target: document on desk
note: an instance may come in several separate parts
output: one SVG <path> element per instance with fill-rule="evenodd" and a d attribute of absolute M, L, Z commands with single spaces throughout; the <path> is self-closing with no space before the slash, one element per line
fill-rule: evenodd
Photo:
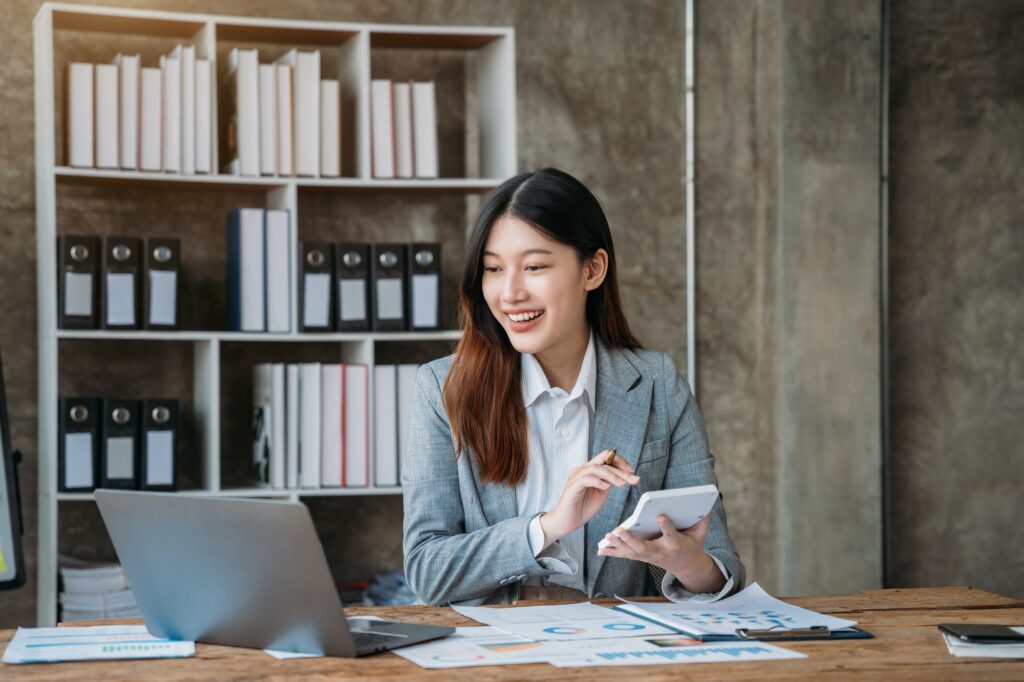
<path fill-rule="evenodd" d="M 544 650 L 545 643 L 531 640 L 490 626 L 458 627 L 455 634 L 442 639 L 393 650 L 394 653 L 424 668 L 432 669 L 537 663 L 547 663 L 550 657 Z"/>
<path fill-rule="evenodd" d="M 566 641 L 675 634 L 671 628 L 588 602 L 574 604 L 542 606 L 495 608 L 489 607 L 452 607 L 459 613 L 485 625 L 496 627 L 507 632 L 538 641 L 562 640 Z"/>
<path fill-rule="evenodd" d="M 9 664 L 73 661 L 160 658 L 181 658 L 195 656 L 195 643 L 190 641 L 179 641 L 153 637 L 142 625 L 43 628 L 19 628 L 3 654 L 2 661 Z"/>
<path fill-rule="evenodd" d="M 756 582 L 737 594 L 717 602 L 685 603 L 633 602 L 623 599 L 623 604 L 616 606 L 615 610 L 638 616 L 675 629 L 680 632 L 699 638 L 727 636 L 735 636 L 737 629 L 764 630 L 788 630 L 824 626 L 831 631 L 854 627 L 857 621 L 841 619 L 812 611 L 788 604 L 769 595 Z"/>
<path fill-rule="evenodd" d="M 576 647 L 575 655 L 551 659 L 551 664 L 560 667 L 623 666 L 692 663 L 738 662 L 807 658 L 804 654 L 761 642 L 726 642 L 693 644 L 691 640 L 676 644 L 658 644 L 658 640 L 645 638 L 628 638 L 617 640 L 604 640 L 588 642 L 582 647 Z"/>
<path fill-rule="evenodd" d="M 435 669 L 540 663 L 546 663 L 559 667 L 581 667 L 764 660 L 803 658 L 807 656 L 769 644 L 756 643 L 730 643 L 708 644 L 682 637 L 625 637 L 618 639 L 601 639 L 532 641 L 490 626 L 457 628 L 456 634 L 441 640 L 394 650 L 396 654 L 424 668 Z"/>

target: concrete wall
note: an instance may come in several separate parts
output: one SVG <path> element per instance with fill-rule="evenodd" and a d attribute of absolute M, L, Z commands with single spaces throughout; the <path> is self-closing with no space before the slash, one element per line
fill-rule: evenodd
<path fill-rule="evenodd" d="M 698 363 L 702 401 L 712 442 L 719 453 L 725 489 L 732 493 L 731 513 L 745 520 L 734 532 L 753 575 L 765 585 L 784 594 L 846 592 L 881 584 L 881 497 L 879 194 L 880 14 L 876 5 L 860 2 L 710 2 L 698 4 L 697 63 Z"/>
<path fill-rule="evenodd" d="M 892 15 L 891 142 L 891 460 L 892 464 L 891 579 L 894 585 L 968 584 L 1024 598 L 1024 390 L 1024 165 L 1021 160 L 1024 147 L 1024 66 L 1020 37 L 1024 32 L 1024 1 L 967 2 L 894 2 Z"/>

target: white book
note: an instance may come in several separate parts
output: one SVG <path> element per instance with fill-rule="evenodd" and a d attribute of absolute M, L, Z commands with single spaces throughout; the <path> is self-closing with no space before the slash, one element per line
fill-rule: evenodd
<path fill-rule="evenodd" d="M 276 112 L 277 174 L 281 176 L 291 176 L 294 172 L 293 159 L 294 155 L 293 142 L 292 67 L 286 64 L 276 64 L 276 84 L 277 106 Z"/>
<path fill-rule="evenodd" d="M 412 90 L 413 125 L 415 176 L 421 178 L 435 178 L 439 176 L 438 163 L 438 147 L 436 113 L 435 85 L 433 81 L 413 83 Z"/>
<path fill-rule="evenodd" d="M 390 80 L 384 79 L 373 79 L 371 83 L 371 111 L 372 175 L 376 178 L 395 178 L 395 164 L 392 104 L 392 85 Z"/>
<path fill-rule="evenodd" d="M 281 363 L 274 363 L 271 367 L 271 426 L 270 473 L 270 484 L 272 488 L 281 489 L 285 487 L 286 475 L 285 467 L 286 453 L 286 388 L 285 365 Z"/>
<path fill-rule="evenodd" d="M 118 86 L 119 68 L 114 64 L 96 64 L 95 69 L 95 163 L 97 168 L 117 169 L 120 165 L 119 150 L 119 107 Z"/>
<path fill-rule="evenodd" d="M 393 104 L 395 157 L 396 163 L 396 175 L 400 178 L 414 178 L 413 137 L 413 131 L 411 89 L 411 83 L 395 83 L 393 87 Z"/>
<path fill-rule="evenodd" d="M 300 367 L 296 364 L 289 364 L 286 368 L 286 416 L 285 435 L 286 439 L 285 454 L 285 481 L 287 489 L 294 489 L 299 487 L 299 477 L 300 455 L 299 443 L 300 423 Z"/>
<path fill-rule="evenodd" d="M 344 445 L 344 463 L 343 486 L 348 487 L 365 487 L 369 485 L 370 472 L 369 451 L 369 403 L 368 366 L 359 364 L 347 364 L 343 366 L 344 382 L 344 416 L 343 421 Z"/>
<path fill-rule="evenodd" d="M 228 305 L 231 331 L 266 332 L 265 305 L 265 234 L 263 209 L 247 208 L 233 210 L 228 216 L 228 250 L 229 296 Z"/>
<path fill-rule="evenodd" d="M 238 174 L 245 176 L 259 176 L 260 170 L 259 147 L 260 143 L 259 126 L 258 59 L 257 50 L 233 48 L 229 53 L 228 68 L 228 97 L 227 102 L 229 118 L 224 162 L 228 164 L 238 160 Z"/>
<path fill-rule="evenodd" d="M 180 45 L 173 50 L 171 54 L 160 58 L 160 66 L 163 74 L 162 103 L 163 131 L 163 171 L 179 173 L 181 169 L 181 48 Z"/>
<path fill-rule="evenodd" d="M 401 470 L 401 462 L 407 454 L 408 436 L 408 426 L 410 421 L 414 396 L 416 376 L 419 366 L 415 364 L 400 364 L 398 368 L 398 375 L 397 379 L 398 387 L 398 436 L 399 470 Z"/>
<path fill-rule="evenodd" d="M 342 365 L 338 364 L 321 365 L 321 434 L 321 487 L 340 487 L 342 483 L 342 466 L 344 455 L 342 429 L 342 411 L 343 405 L 342 388 Z"/>
<path fill-rule="evenodd" d="M 293 49 L 283 55 L 277 62 L 292 67 L 293 132 L 294 168 L 295 175 L 301 176 L 316 177 L 319 171 L 320 97 L 320 51 L 302 52 Z"/>
<path fill-rule="evenodd" d="M 266 242 L 266 288 L 267 332 L 290 332 L 290 267 L 292 260 L 290 249 L 291 240 L 289 227 L 290 213 L 287 209 L 266 209 L 265 214 Z"/>
<path fill-rule="evenodd" d="M 258 486 L 267 486 L 270 482 L 270 468 L 272 439 L 272 400 L 273 396 L 272 377 L 272 366 L 268 363 L 262 363 L 255 366 L 253 371 L 252 474 Z"/>
<path fill-rule="evenodd" d="M 150 67 L 142 67 L 140 77 L 139 108 L 139 169 L 143 171 L 162 171 L 162 72 L 160 68 Z"/>
<path fill-rule="evenodd" d="M 94 166 L 94 66 L 90 63 L 70 63 L 67 68 L 66 105 L 66 162 L 68 166 L 90 168 Z"/>
<path fill-rule="evenodd" d="M 399 482 L 398 457 L 397 367 L 393 365 L 375 365 L 374 370 L 374 401 L 375 405 L 374 416 L 375 441 L 374 456 L 374 484 L 379 487 L 397 486 Z"/>
<path fill-rule="evenodd" d="M 321 106 L 321 129 L 320 172 L 323 177 L 340 177 L 340 95 L 339 82 L 335 80 L 322 80 L 320 96 Z"/>
<path fill-rule="evenodd" d="M 140 77 L 140 55 L 126 55 L 119 53 L 114 61 L 118 69 L 119 91 L 119 138 L 120 168 L 133 170 L 138 168 L 139 81 Z"/>
<path fill-rule="evenodd" d="M 181 173 L 190 174 L 196 174 L 196 88 L 195 79 L 196 69 L 195 46 L 183 46 L 181 51 Z"/>
<path fill-rule="evenodd" d="M 212 145 L 211 64 L 208 59 L 197 59 L 195 63 L 195 107 L 196 111 L 195 122 L 195 169 L 197 173 L 207 174 L 212 172 Z"/>
<path fill-rule="evenodd" d="M 301 488 L 319 488 L 321 483 L 321 402 L 322 398 L 320 365 L 316 363 L 304 363 L 300 365 L 301 371 L 300 386 L 301 392 L 299 409 L 300 413 L 300 424 L 299 443 L 300 459 L 299 464 Z"/>
<path fill-rule="evenodd" d="M 275 175 L 277 166 L 276 153 L 276 130 L 277 126 L 276 115 L 277 102 L 275 65 L 269 64 L 258 64 L 258 71 L 260 156 L 260 175 Z"/>

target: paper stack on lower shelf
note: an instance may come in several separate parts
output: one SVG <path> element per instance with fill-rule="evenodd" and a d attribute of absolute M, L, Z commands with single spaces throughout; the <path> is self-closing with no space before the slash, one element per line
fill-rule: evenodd
<path fill-rule="evenodd" d="M 60 571 L 63 587 L 59 597 L 61 608 L 61 622 L 68 622 L 101 619 L 136 618 L 142 617 L 121 565 L 117 564 L 93 563 L 62 556 Z"/>

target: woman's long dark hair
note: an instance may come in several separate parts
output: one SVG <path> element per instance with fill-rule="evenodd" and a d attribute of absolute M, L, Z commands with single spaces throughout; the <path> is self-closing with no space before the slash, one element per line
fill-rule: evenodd
<path fill-rule="evenodd" d="M 464 331 L 444 385 L 444 402 L 455 439 L 457 455 L 468 447 L 477 460 L 482 481 L 515 485 L 525 478 L 528 465 L 528 424 L 521 390 L 520 357 L 491 311 L 482 293 L 483 255 L 490 230 L 500 217 L 508 215 L 529 223 L 547 237 L 576 249 L 581 263 L 603 248 L 608 254 L 607 273 L 603 284 L 587 294 L 586 315 L 590 328 L 609 347 L 640 348 L 624 316 L 618 287 L 615 252 L 607 219 L 597 199 L 581 182 L 559 169 L 547 168 L 539 171 L 522 173 L 509 179 L 490 194 L 477 219 L 468 241 L 466 258 L 459 291 L 460 313 Z"/>

